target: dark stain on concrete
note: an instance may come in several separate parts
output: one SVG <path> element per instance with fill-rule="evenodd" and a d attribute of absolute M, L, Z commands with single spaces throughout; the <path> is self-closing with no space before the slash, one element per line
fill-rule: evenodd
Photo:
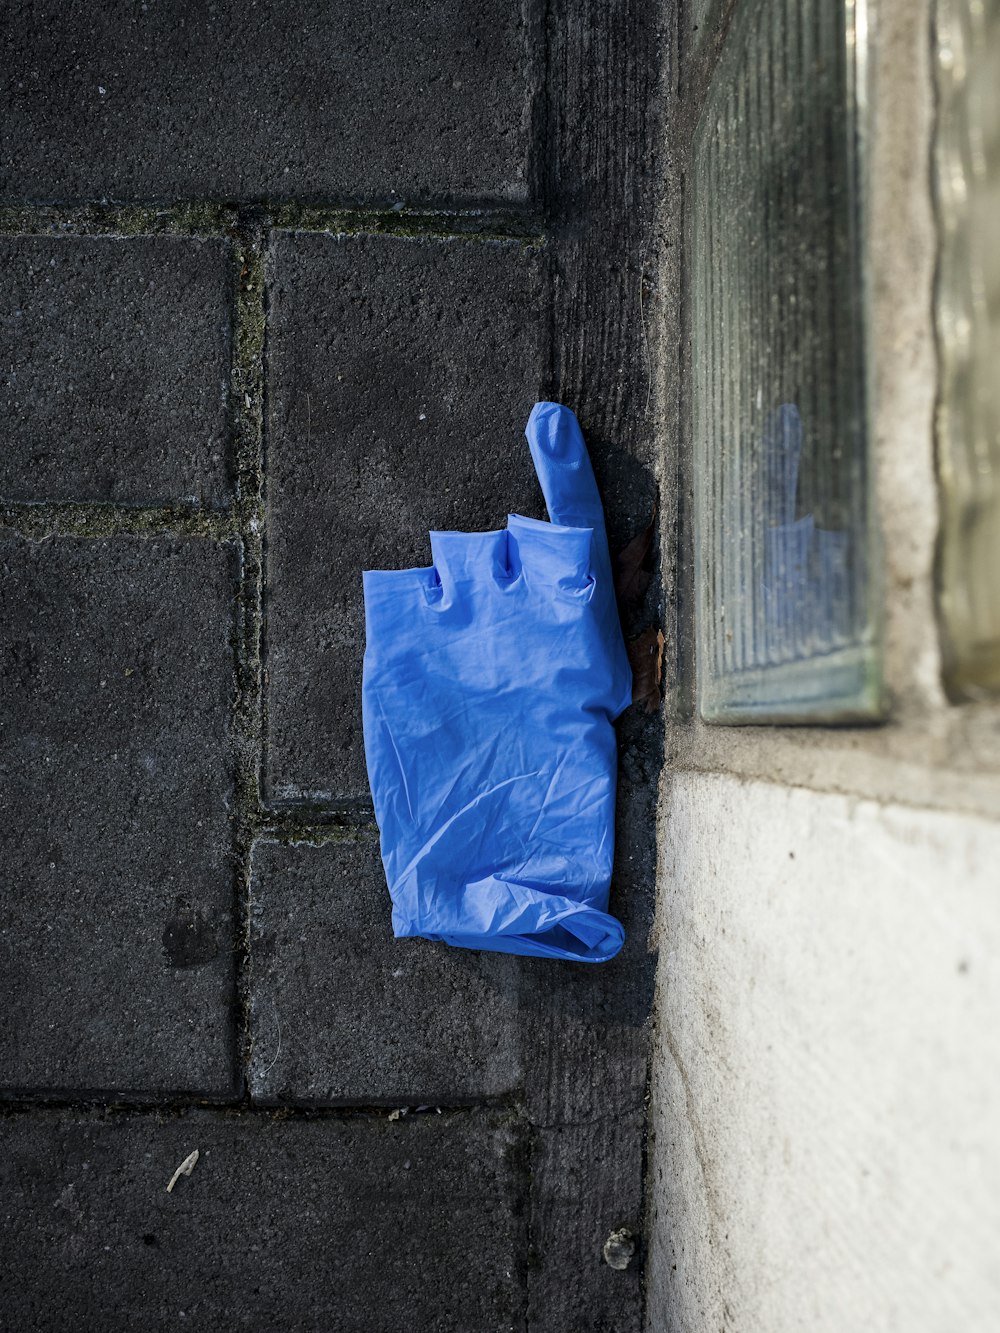
<path fill-rule="evenodd" d="M 171 967 L 180 968 L 200 966 L 212 961 L 219 954 L 219 945 L 215 928 L 200 910 L 192 906 L 186 898 L 177 897 L 175 915 L 168 922 L 161 937 L 164 953 Z"/>

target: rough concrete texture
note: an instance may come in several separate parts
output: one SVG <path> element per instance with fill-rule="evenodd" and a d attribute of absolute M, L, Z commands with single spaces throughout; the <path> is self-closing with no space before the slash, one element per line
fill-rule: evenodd
<path fill-rule="evenodd" d="M 596 1107 L 610 1104 L 603 1096 L 592 1104 L 593 1118 L 542 1129 L 536 1136 L 532 1159 L 533 1183 L 532 1237 L 537 1238 L 529 1280 L 530 1328 L 564 1330 L 568 1333 L 638 1333 L 641 1321 L 643 1262 L 636 1253 L 642 1237 L 642 1153 L 635 1148 L 643 1143 L 645 1111 L 621 1109 L 604 1115 Z M 606 1242 L 622 1228 L 635 1238 L 633 1254 L 622 1270 L 611 1267 L 604 1255 Z"/>
<path fill-rule="evenodd" d="M 9 535 L 0 540 L 0 860 L 5 870 L 0 902 L 0 1087 L 32 1091 L 66 1089 L 231 1094 L 234 1086 L 232 1026 L 233 947 L 228 716 L 233 686 L 231 635 L 234 550 L 201 540 L 140 539 L 27 541 Z"/>
<path fill-rule="evenodd" d="M 934 430 L 938 376 L 933 304 L 939 254 L 930 179 L 936 98 L 931 67 L 934 0 L 884 0 L 878 21 L 878 89 L 885 90 L 871 119 L 869 187 L 868 261 L 877 279 L 871 283 L 870 312 L 873 382 L 874 488 L 881 538 L 885 598 L 884 651 L 895 710 L 912 722 L 940 710 L 944 702 L 938 627 L 935 612 L 935 548 L 939 520 Z M 994 746 L 994 771 L 1000 771 L 1000 745 Z"/>
<path fill-rule="evenodd" d="M 523 1287 L 527 1242 L 524 1202 L 527 1180 L 522 1135 L 504 1118 L 482 1113 L 410 1116 L 394 1124 L 378 1117 L 280 1119 L 253 1113 L 192 1112 L 174 1116 L 42 1112 L 0 1119 L 0 1317 L 5 1327 L 38 1330 L 293 1329 L 364 1333 L 398 1333 L 402 1329 L 505 1333 L 523 1329 Z M 200 1155 L 192 1172 L 166 1192 L 173 1172 L 196 1147 Z"/>
<path fill-rule="evenodd" d="M 360 688 L 364 630 L 361 570 L 430 564 L 428 529 L 492 528 L 504 525 L 508 511 L 545 514 L 523 432 L 531 406 L 542 394 L 547 363 L 547 324 L 541 254 L 518 243 L 290 234 L 276 236 L 270 257 L 267 603 L 269 694 L 267 774 L 272 799 L 369 800 L 361 730 Z"/>
<path fill-rule="evenodd" d="M 556 964 L 530 968 L 521 990 L 521 1025 L 525 1043 L 525 1102 L 536 1132 L 532 1160 L 532 1221 L 533 1261 L 529 1270 L 529 1327 L 579 1333 L 637 1333 L 641 1325 L 642 1241 L 626 1271 L 615 1271 L 603 1260 L 603 1245 L 613 1232 L 625 1226 L 639 1239 L 643 1234 L 643 1130 L 647 1095 L 646 1024 L 652 1000 L 654 962 L 648 950 L 655 858 L 649 831 L 655 820 L 655 748 L 661 720 L 631 709 L 619 724 L 620 761 L 615 867 L 610 906 L 626 927 L 626 943 L 619 956 L 599 968 Z"/>
<path fill-rule="evenodd" d="M 46 281 L 9 299 L 36 319 L 34 342 L 14 341 L 22 451 L 8 449 L 6 604 L 7 717 L 0 740 L 2 854 L 15 870 L 0 955 L 0 996 L 9 1020 L 0 1043 L 0 1321 L 20 1328 L 275 1328 L 638 1333 L 642 1315 L 642 1163 L 658 718 L 623 717 L 613 909 L 626 923 L 626 950 L 600 969 L 393 941 L 367 792 L 358 704 L 364 641 L 361 570 L 429 562 L 429 527 L 491 528 L 512 511 L 544 513 L 522 428 L 539 396 L 569 403 L 586 432 L 616 551 L 647 524 L 655 501 L 648 190 L 661 179 L 654 88 L 665 65 L 656 7 L 637 0 L 592 0 L 561 15 L 538 1 L 330 6 L 317 0 L 83 5 L 14 1 L 0 43 L 0 225 L 14 252 L 75 256 L 63 291 Z M 114 370 L 114 389 L 61 398 L 65 362 Z M 627 1269 L 604 1261 L 607 1238 L 626 1229 L 637 1236 Z M 656 621 L 656 590 L 625 615 L 630 636 Z M 203 1157 L 168 1196 L 165 1182 L 195 1146 Z M 192 515 L 173 503 L 187 496 L 217 509 Z M 126 1100 L 130 1114 L 95 1113 Z"/>
<path fill-rule="evenodd" d="M 0 259 L 5 277 L 0 299 L 0 407 L 3 417 L 3 447 L 0 451 L 0 501 L 84 500 L 153 505 L 184 499 L 217 506 L 227 497 L 227 392 L 230 356 L 229 246 L 224 241 L 174 238 L 32 237 L 0 238 Z"/>
<path fill-rule="evenodd" d="M 255 849 L 251 913 L 251 1022 L 254 1038 L 249 1077 L 251 1092 L 257 1100 L 383 1103 L 406 1106 L 476 1100 L 514 1091 L 523 1081 L 517 992 L 525 962 L 515 957 L 467 951 L 413 939 L 395 940 L 391 931 L 390 902 L 375 836 L 366 833 L 320 847 L 259 843 Z"/>
<path fill-rule="evenodd" d="M 907 1329 L 915 1333 L 994 1329 L 1000 1298 L 994 1242 L 1000 1226 L 1000 1123 L 992 1112 L 1000 1098 L 1000 905 L 996 894 L 1000 823 L 714 776 L 689 774 L 671 779 L 665 811 L 658 1044 L 654 1070 L 649 1328 L 659 1333 L 700 1333 L 707 1328 L 786 1330 Z"/>
<path fill-rule="evenodd" d="M 5 74 L 0 126 L 0 199 L 19 201 L 310 198 L 397 202 L 501 200 L 519 202 L 528 197 L 533 98 L 544 60 L 535 24 L 516 2 L 389 0 L 379 6 L 338 5 L 333 19 L 325 0 L 266 0 L 250 5 L 228 0 L 204 7 L 177 0 L 116 0 L 96 6 L 84 0 L 16 0 L 6 6 L 0 58 Z"/>

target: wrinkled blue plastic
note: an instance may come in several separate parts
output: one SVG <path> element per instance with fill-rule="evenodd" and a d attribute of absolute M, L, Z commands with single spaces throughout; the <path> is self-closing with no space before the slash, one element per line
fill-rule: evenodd
<path fill-rule="evenodd" d="M 624 929 L 607 911 L 613 857 L 616 749 L 613 719 L 631 702 L 631 675 L 617 612 L 602 506 L 579 425 L 571 411 L 555 403 L 538 403 L 525 430 L 551 523 L 510 514 L 506 529 L 486 533 L 431 532 L 432 568 L 365 572 L 366 640 L 363 686 L 365 752 L 397 937 L 421 936 L 461 947 L 593 962 L 609 960 L 623 945 Z"/>

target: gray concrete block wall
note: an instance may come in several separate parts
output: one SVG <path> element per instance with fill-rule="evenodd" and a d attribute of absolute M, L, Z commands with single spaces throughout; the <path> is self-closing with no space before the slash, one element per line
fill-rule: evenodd
<path fill-rule="evenodd" d="M 38 1330 L 227 1329 L 341 1329 L 355 1333 L 395 1333 L 404 1328 L 514 1333 L 524 1327 L 524 1273 L 510 1256 L 524 1251 L 523 1197 L 527 1161 L 521 1128 L 503 1113 L 468 1112 L 445 1119 L 431 1113 L 393 1123 L 364 1116 L 283 1120 L 270 1116 L 222 1117 L 201 1111 L 108 1113 L 38 1109 L 9 1115 L 2 1123 L 0 1238 L 0 1306 L 4 1327 Z M 198 1163 L 167 1192 L 173 1173 L 197 1147 Z"/>
<path fill-rule="evenodd" d="M 233 795 L 230 720 L 236 561 L 232 544 L 177 538 L 51 539 L 36 541 L 0 536 L 0 736 L 0 856 L 5 882 L 0 907 L 0 1087 L 10 1091 L 104 1090 L 120 1094 L 189 1092 L 205 1096 L 232 1096 L 237 1086 L 232 1005 L 234 928 L 231 829 Z"/>
<path fill-rule="evenodd" d="M 179 0 L 113 1 L 96 6 L 84 0 L 18 0 L 5 8 L 5 102 L 0 124 L 0 202 L 64 203 L 90 201 L 314 199 L 370 203 L 529 202 L 534 169 L 532 132 L 544 63 L 538 0 L 451 0 L 429 6 L 421 0 L 389 0 L 376 10 L 357 4 L 328 5 L 321 0 L 264 0 L 251 6 L 229 0 L 205 8 Z"/>
<path fill-rule="evenodd" d="M 338 842 L 313 847 L 262 842 L 256 845 L 251 890 L 251 962 L 249 989 L 254 1040 L 249 1063 L 250 1093 L 259 1103 L 382 1104 L 393 1107 L 483 1101 L 516 1092 L 523 1082 L 522 1034 L 518 1001 L 523 961 L 509 956 L 452 949 L 423 940 L 393 940 L 377 837 L 358 831 Z"/>
<path fill-rule="evenodd" d="M 368 796 L 361 727 L 361 659 L 364 636 L 361 570 L 430 564 L 428 529 L 501 528 L 508 512 L 544 513 L 523 431 L 532 404 L 545 394 L 548 364 L 548 315 L 543 252 L 519 241 L 280 233 L 269 251 L 270 316 L 267 351 L 268 430 L 267 453 L 268 798 L 363 802 Z"/>
<path fill-rule="evenodd" d="M 601 972 L 393 939 L 364 766 L 359 710 L 363 568 L 429 562 L 428 527 L 496 528 L 510 511 L 544 513 L 522 430 L 537 397 L 561 397 L 579 411 L 608 500 L 613 542 L 619 546 L 648 519 L 654 492 L 646 428 L 622 404 L 640 358 L 625 227 L 596 228 L 594 190 L 624 179 L 597 109 L 632 47 L 576 65 L 550 36 L 540 4 L 342 6 L 215 6 L 150 5 L 11 5 L 0 119 L 0 243 L 10 279 L 0 297 L 0 797 L 4 885 L 0 911 L 0 1145 L 5 1203 L 0 1231 L 1 1302 L 23 1328 L 148 1326 L 245 1327 L 637 1329 L 641 1280 L 603 1264 L 599 1238 L 621 1225 L 640 1228 L 638 1090 L 643 1087 L 652 824 L 623 781 L 626 860 L 613 903 L 630 921 L 630 952 Z M 653 782 L 655 734 L 635 718 L 624 729 L 627 769 Z M 597 155 L 576 171 L 551 129 L 591 118 Z M 606 51 L 619 16 L 597 8 L 573 24 Z M 165 1178 L 196 1145 L 204 1157 L 168 1196 Z"/>
<path fill-rule="evenodd" d="M 0 297 L 0 342 L 4 355 L 0 404 L 5 444 L 0 456 L 0 496 L 12 501 L 98 501 L 144 505 L 185 501 L 220 507 L 232 494 L 227 430 L 232 320 L 231 268 L 227 242 L 215 238 L 19 236 L 0 238 L 0 259 L 5 277 Z"/>

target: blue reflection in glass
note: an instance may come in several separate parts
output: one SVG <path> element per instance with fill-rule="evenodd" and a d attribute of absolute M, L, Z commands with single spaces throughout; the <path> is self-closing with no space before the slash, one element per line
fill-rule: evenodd
<path fill-rule="evenodd" d="M 817 527 L 813 514 L 795 518 L 803 435 L 801 415 L 795 404 L 783 404 L 768 415 L 762 435 L 761 452 L 765 500 L 762 593 L 766 635 L 770 644 L 786 643 L 796 636 L 813 642 L 847 641 L 850 632 L 849 533 Z"/>

